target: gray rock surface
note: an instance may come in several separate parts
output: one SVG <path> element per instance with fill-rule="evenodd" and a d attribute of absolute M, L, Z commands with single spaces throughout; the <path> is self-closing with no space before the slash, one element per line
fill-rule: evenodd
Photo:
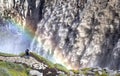
<path fill-rule="evenodd" d="M 28 58 L 30 59 L 23 57 L 6 57 L 0 56 L 0 60 L 5 61 L 11 62 L 24 64 L 31 67 L 31 68 L 40 70 L 41 68 L 43 70 L 47 68 L 48 66 L 45 64 L 36 60 L 35 58 L 31 57 Z"/>
<path fill-rule="evenodd" d="M 57 70 L 59 69 L 53 70 L 55 69 L 51 69 L 46 65 L 42 63 L 44 62 L 40 62 L 38 61 L 33 57 L 29 57 L 31 58 L 27 59 L 23 57 L 22 58 L 17 56 L 13 57 L 8 57 L 0 56 L 0 61 L 13 62 L 14 63 L 23 64 L 28 66 L 31 67 L 31 71 L 30 69 L 29 74 L 31 76 L 97 76 L 95 75 L 102 76 L 102 75 L 109 76 L 114 76 L 118 75 L 119 76 L 120 74 L 119 70 L 114 70 L 116 71 L 107 69 L 95 68 L 86 68 L 78 70 L 80 72 L 76 73 L 73 71 L 69 71 L 69 74 L 67 74 L 63 71 Z"/>
<path fill-rule="evenodd" d="M 111 69 L 115 69 L 115 70 L 120 68 L 119 60 L 120 58 L 119 48 L 120 38 L 120 1 L 118 0 L 57 0 L 42 0 L 38 1 L 38 0 L 36 2 L 32 0 L 28 0 L 24 3 L 26 7 L 24 11 L 25 12 L 26 26 L 31 26 L 36 32 L 35 36 L 31 45 L 31 50 L 32 50 L 45 57 L 55 62 L 61 63 L 69 67 L 70 68 L 79 69 L 77 68 L 90 67 L 96 66 L 103 67 L 101 68 L 107 67 Z"/>
<path fill-rule="evenodd" d="M 42 10 L 42 17 L 41 21 L 37 24 L 37 29 L 35 38 L 31 46 L 32 50 L 33 50 L 42 55 L 46 57 L 51 57 L 51 55 L 55 58 L 57 63 L 57 59 L 60 59 L 62 63 L 68 65 L 74 68 L 78 68 L 96 66 L 104 67 L 108 67 L 111 69 L 119 69 L 119 48 L 120 28 L 120 13 L 119 0 L 61 0 L 57 1 L 55 0 L 49 1 L 45 0 L 44 8 Z M 37 40 L 38 42 L 35 41 Z M 41 50 L 46 50 L 44 51 Z"/>
<path fill-rule="evenodd" d="M 29 73 L 30 76 L 43 76 L 43 73 L 38 72 L 40 71 L 34 70 L 30 70 Z"/>

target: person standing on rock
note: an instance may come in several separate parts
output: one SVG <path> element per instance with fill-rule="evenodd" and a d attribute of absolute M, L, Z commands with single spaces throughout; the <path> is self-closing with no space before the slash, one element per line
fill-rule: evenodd
<path fill-rule="evenodd" d="M 30 54 L 29 53 L 29 49 L 26 49 L 25 52 L 26 58 L 29 58 Z"/>

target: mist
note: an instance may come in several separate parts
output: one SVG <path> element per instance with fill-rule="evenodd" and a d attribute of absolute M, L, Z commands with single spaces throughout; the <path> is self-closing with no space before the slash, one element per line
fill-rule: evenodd
<path fill-rule="evenodd" d="M 17 28 L 13 22 L 7 22 L 9 21 L 5 22 L 6 23 L 2 25 L 1 23 L 0 28 L 0 52 L 14 54 L 18 54 L 25 51 L 28 47 L 29 49 L 30 44 L 30 40 L 29 39 L 23 31 L 23 29 L 19 29 L 18 26 Z"/>

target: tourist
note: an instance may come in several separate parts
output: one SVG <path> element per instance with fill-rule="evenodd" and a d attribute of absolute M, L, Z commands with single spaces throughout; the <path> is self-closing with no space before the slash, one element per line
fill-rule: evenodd
<path fill-rule="evenodd" d="M 29 49 L 26 49 L 25 52 L 26 58 L 29 58 L 30 54 L 29 53 Z"/>

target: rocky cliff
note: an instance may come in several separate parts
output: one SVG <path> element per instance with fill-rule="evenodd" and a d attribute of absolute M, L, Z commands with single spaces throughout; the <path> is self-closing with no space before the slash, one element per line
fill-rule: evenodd
<path fill-rule="evenodd" d="M 45 0 L 44 6 L 42 10 L 42 18 L 40 22 L 38 24 L 36 35 L 35 37 L 38 41 L 38 43 L 34 42 L 32 43 L 35 43 L 32 50 L 35 50 L 40 52 L 41 53 L 45 52 L 40 50 L 42 49 L 41 48 L 47 51 L 52 51 L 49 53 L 56 57 L 61 58 L 61 62 L 62 60 L 65 64 L 69 64 L 72 66 L 76 67 L 76 66 L 81 68 L 82 67 L 97 66 L 104 67 L 108 67 L 112 69 L 119 69 L 119 48 L 120 28 L 120 7 L 119 5 L 120 1 L 118 0 L 69 0 L 58 0 L 60 1 L 52 0 L 53 1 Z"/>
<path fill-rule="evenodd" d="M 118 69 L 120 68 L 119 61 L 120 57 L 119 50 L 120 52 L 119 46 L 120 40 L 119 42 L 120 34 L 120 1 L 118 0 L 39 0 L 27 0 L 27 9 L 26 7 L 27 12 L 25 16 L 26 22 L 29 27 L 32 23 L 32 28 L 34 28 L 36 32 L 32 43 L 31 44 L 31 50 L 32 50 L 49 59 L 52 57 L 56 60 L 54 61 L 60 63 L 67 65 L 71 68 L 76 68 L 89 67 L 93 67 L 97 66 L 102 67 L 102 68 L 107 67 L 111 69 Z"/>

